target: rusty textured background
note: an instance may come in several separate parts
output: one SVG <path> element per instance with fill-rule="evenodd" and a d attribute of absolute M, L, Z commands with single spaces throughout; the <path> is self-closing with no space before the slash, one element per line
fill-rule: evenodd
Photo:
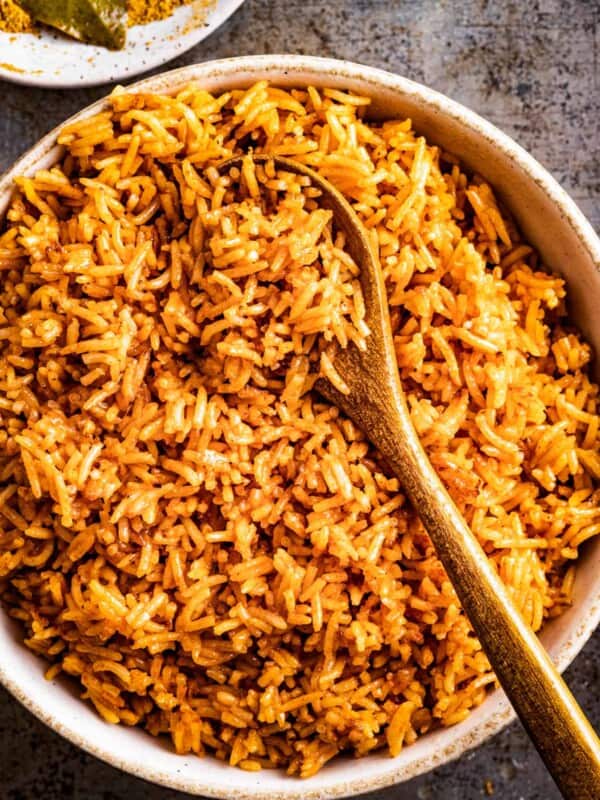
<path fill-rule="evenodd" d="M 344 58 L 392 70 L 432 86 L 481 113 L 519 141 L 551 171 L 575 199 L 596 228 L 600 231 L 600 0 L 329 0 L 249 0 L 218 32 L 168 66 L 178 66 L 214 58 L 256 53 L 296 52 Z M 0 689 L 0 800 L 184 800 L 188 796 L 155 787 L 119 772 L 82 753 L 43 726 Z M 368 800 L 474 800 L 492 791 L 495 800 L 558 800 L 559 796 L 521 727 L 515 723 L 487 744 L 450 765 L 398 787 L 364 797 Z M 107 87 L 81 90 L 51 91 L 19 87 L 0 82 L 0 172 L 44 133 L 71 114 L 108 91 Z M 567 672 L 567 679 L 592 721 L 600 726 L 600 631 Z"/>

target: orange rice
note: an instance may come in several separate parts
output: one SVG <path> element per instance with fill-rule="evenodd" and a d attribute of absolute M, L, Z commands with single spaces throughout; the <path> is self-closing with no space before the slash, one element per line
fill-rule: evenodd
<path fill-rule="evenodd" d="M 524 616 L 535 630 L 569 604 L 579 546 L 600 532 L 598 389 L 587 374 L 591 351 L 566 320 L 564 281 L 546 272 L 483 180 L 462 173 L 459 162 L 413 133 L 410 120 L 368 121 L 369 99 L 331 89 L 282 90 L 264 83 L 215 96 L 193 85 L 173 97 L 115 92 L 104 112 L 63 128 L 64 157 L 56 167 L 19 181 L 0 239 L 0 586 L 8 612 L 23 623 L 26 644 L 51 663 L 47 676 L 72 675 L 105 720 L 169 735 L 178 753 L 213 754 L 247 770 L 276 766 L 307 777 L 342 750 L 359 757 L 384 746 L 394 755 L 432 728 L 460 723 L 484 698 L 495 679 L 415 512 L 355 425 L 311 390 L 317 374 L 332 375 L 334 349 L 368 337 L 356 269 L 313 186 L 270 165 L 219 176 L 218 161 L 249 149 L 289 156 L 313 167 L 346 194 L 369 232 L 385 272 L 399 367 L 412 418 L 429 456 Z"/>

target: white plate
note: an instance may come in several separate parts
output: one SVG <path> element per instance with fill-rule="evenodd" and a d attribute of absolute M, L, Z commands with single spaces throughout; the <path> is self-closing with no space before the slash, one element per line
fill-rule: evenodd
<path fill-rule="evenodd" d="M 82 43 L 46 28 L 35 34 L 11 34 L 0 31 L 0 79 L 22 84 L 53 88 L 73 88 L 125 80 L 162 64 L 185 52 L 213 32 L 242 4 L 243 0 L 195 0 L 188 5 L 178 8 L 171 17 L 154 23 L 130 28 L 127 33 L 127 45 L 123 50 L 115 51 Z"/>

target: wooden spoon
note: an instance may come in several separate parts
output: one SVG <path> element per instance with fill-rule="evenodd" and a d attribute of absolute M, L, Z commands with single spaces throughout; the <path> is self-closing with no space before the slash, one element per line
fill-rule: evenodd
<path fill-rule="evenodd" d="M 273 162 L 278 169 L 305 176 L 323 192 L 318 203 L 333 212 L 335 226 L 345 232 L 346 249 L 360 269 L 360 279 L 366 307 L 366 321 L 371 331 L 365 352 L 351 344 L 345 349 L 339 348 L 335 358 L 335 367 L 349 388 L 349 394 L 340 393 L 326 378 L 319 379 L 315 388 L 354 421 L 378 450 L 399 480 L 427 530 L 461 603 L 499 681 L 564 797 L 570 800 L 600 800 L 600 742 L 596 734 L 536 636 L 515 607 L 498 575 L 441 482 L 422 447 L 412 423 L 401 386 L 391 330 L 386 292 L 382 272 L 365 230 L 351 206 L 339 191 L 313 170 L 291 159 L 255 153 L 252 157 L 256 163 Z M 236 157 L 218 165 L 222 174 L 242 165 L 242 157 Z"/>

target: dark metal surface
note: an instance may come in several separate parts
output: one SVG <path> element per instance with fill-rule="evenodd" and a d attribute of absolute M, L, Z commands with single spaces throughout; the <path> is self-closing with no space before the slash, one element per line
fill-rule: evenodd
<path fill-rule="evenodd" d="M 600 3 L 596 0 L 496 0 L 282 0 L 250 0 L 217 32 L 166 68 L 217 58 L 256 53 L 292 52 L 339 57 L 385 68 L 429 85 L 476 110 L 510 134 L 543 163 L 571 194 L 594 225 L 600 231 Z M 0 800 L 183 800 L 188 796 L 146 784 L 111 768 L 81 752 L 44 727 L 0 689 Z M 497 800 L 558 800 L 559 796 L 521 727 L 514 724 L 476 751 L 443 768 L 395 788 L 365 796 L 365 800 L 474 800 L 491 796 Z M 43 134 L 71 114 L 109 91 L 110 86 L 83 90 L 51 91 L 15 86 L 0 82 L 0 173 Z M 595 726 L 600 726 L 600 631 L 566 673 L 567 682 Z"/>

